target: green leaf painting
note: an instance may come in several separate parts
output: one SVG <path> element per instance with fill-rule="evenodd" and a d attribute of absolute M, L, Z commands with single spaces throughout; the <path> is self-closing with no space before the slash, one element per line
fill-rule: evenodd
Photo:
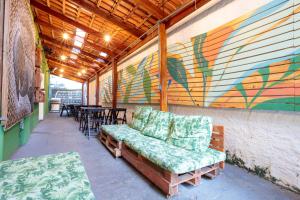
<path fill-rule="evenodd" d="M 194 103 L 194 101 L 192 96 L 190 93 L 189 86 L 188 84 L 186 71 L 182 61 L 172 57 L 168 57 L 167 60 L 167 66 L 169 73 L 174 80 L 178 83 L 183 86 L 188 93 Z"/>
<path fill-rule="evenodd" d="M 197 66 L 200 71 L 202 72 L 203 86 L 203 101 L 205 101 L 205 97 L 207 89 L 207 77 L 208 77 L 212 76 L 212 72 L 211 69 L 208 68 L 208 62 L 203 55 L 202 50 L 203 52 L 203 44 L 206 38 L 206 33 L 200 35 L 195 37 L 194 40 L 193 48 L 195 57 L 197 62 Z"/>
<path fill-rule="evenodd" d="M 143 83 L 144 93 L 146 97 L 148 103 L 151 103 L 151 79 L 149 74 L 147 70 L 144 70 Z"/>

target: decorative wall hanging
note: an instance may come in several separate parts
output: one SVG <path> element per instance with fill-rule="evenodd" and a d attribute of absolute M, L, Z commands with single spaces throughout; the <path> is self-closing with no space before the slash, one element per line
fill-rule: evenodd
<path fill-rule="evenodd" d="M 265 5 L 215 29 L 191 38 L 190 41 L 176 43 L 168 46 L 168 56 L 167 65 L 169 74 L 168 91 L 168 103 L 170 104 L 206 107 L 275 110 L 300 111 L 300 0 L 274 0 Z M 138 62 L 119 71 L 118 90 L 118 103 L 159 103 L 159 76 L 157 51 Z"/>
<path fill-rule="evenodd" d="M 30 11 L 29 1 L 25 0 L 7 0 L 5 10 L 5 23 L 4 30 L 5 34 L 4 41 L 4 69 L 3 73 L 4 75 L 3 86 L 2 105 L 3 113 L 6 117 L 5 128 L 8 128 L 21 120 L 25 116 L 29 114 L 33 111 L 34 93 L 34 87 L 35 83 L 34 79 L 35 59 L 35 29 L 33 20 Z"/>

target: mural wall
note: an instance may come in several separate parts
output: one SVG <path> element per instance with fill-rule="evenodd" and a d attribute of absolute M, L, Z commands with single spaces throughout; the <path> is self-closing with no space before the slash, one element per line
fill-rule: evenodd
<path fill-rule="evenodd" d="M 3 77 L 3 87 L 2 104 L 3 114 L 6 118 L 5 126 L 7 129 L 19 121 L 25 116 L 29 114 L 33 111 L 34 91 L 34 78 L 35 56 L 35 29 L 30 10 L 29 2 L 25 0 L 6 0 L 5 17 L 5 22 L 4 31 L 5 35 L 4 42 L 4 47 L 5 51 L 4 54 Z"/>
<path fill-rule="evenodd" d="M 174 44 L 168 46 L 168 70 L 169 74 L 168 87 L 168 104 L 188 105 L 206 107 L 276 110 L 299 111 L 300 107 L 300 45 L 300 0 L 275 0 L 222 26 L 192 38 L 188 41 Z M 119 71 L 118 90 L 118 103 L 159 103 L 159 80 L 158 59 L 157 52 L 144 58 L 140 61 Z"/>
<path fill-rule="evenodd" d="M 110 72 L 106 77 L 102 78 L 101 76 L 100 81 L 99 87 L 100 91 L 101 104 L 110 103 L 112 102 L 112 75 Z"/>

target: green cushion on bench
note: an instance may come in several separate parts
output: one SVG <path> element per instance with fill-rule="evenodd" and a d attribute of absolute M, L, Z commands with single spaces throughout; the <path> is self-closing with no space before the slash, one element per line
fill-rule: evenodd
<path fill-rule="evenodd" d="M 147 136 L 159 139 L 164 141 L 167 139 L 169 132 L 173 114 L 168 112 L 165 112 L 154 110 L 150 114 L 148 122 L 142 132 L 142 134 Z"/>
<path fill-rule="evenodd" d="M 205 116 L 186 116 L 174 115 L 171 127 L 169 136 L 167 142 L 171 144 L 187 150 L 198 152 L 205 152 L 209 145 L 211 139 L 212 131 L 212 118 Z"/>
<path fill-rule="evenodd" d="M 84 168 L 80 160 L 79 154 L 74 152 L 70 152 L 68 153 L 63 153 L 59 154 L 25 158 L 17 160 L 11 160 L 0 162 L 0 199 L 14 199 L 27 200 L 31 199 L 66 200 L 83 199 L 90 200 L 95 198 L 91 190 L 90 184 Z"/>
<path fill-rule="evenodd" d="M 135 111 L 134 114 L 132 122 L 130 125 L 130 127 L 135 129 L 141 131 L 143 130 L 148 121 L 149 116 L 152 110 L 152 107 L 148 106 L 137 106 Z"/>
<path fill-rule="evenodd" d="M 102 125 L 102 130 L 104 131 L 115 139 L 121 141 L 125 140 L 123 139 L 129 137 L 131 136 L 129 135 L 136 134 L 140 134 L 140 132 L 139 131 L 129 127 L 128 125 L 124 124 L 122 125 Z"/>
<path fill-rule="evenodd" d="M 214 150 L 209 148 L 205 152 L 199 153 L 194 152 L 185 150 L 175 146 L 156 139 L 141 135 L 136 135 L 136 137 L 125 138 L 124 141 L 129 147 L 162 168 L 175 173 L 180 174 L 196 170 L 225 160 L 225 153 Z"/>

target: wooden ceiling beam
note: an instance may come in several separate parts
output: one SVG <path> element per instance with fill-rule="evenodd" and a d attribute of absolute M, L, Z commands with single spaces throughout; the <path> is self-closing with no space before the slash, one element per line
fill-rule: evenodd
<path fill-rule="evenodd" d="M 84 45 L 86 45 L 100 52 L 106 52 L 108 55 L 113 57 L 115 53 L 112 51 L 108 49 L 95 44 L 86 40 L 84 41 Z M 35 18 L 35 21 L 38 25 L 49 28 L 57 32 L 61 33 L 61 34 L 65 32 L 66 31 L 62 29 L 54 26 L 49 23 L 39 19 Z M 70 34 L 70 37 L 73 38 L 76 36 L 74 34 Z"/>
<path fill-rule="evenodd" d="M 163 19 L 164 17 L 164 13 L 162 9 L 161 11 L 161 8 L 155 5 L 149 1 L 141 0 L 133 0 L 134 3 L 139 6 L 143 8 L 150 14 L 156 18 L 159 19 Z"/>
<path fill-rule="evenodd" d="M 76 77 L 86 79 L 88 78 L 88 75 L 84 74 L 83 73 L 80 77 L 77 73 L 78 72 L 75 72 L 69 69 L 70 68 L 63 67 L 64 70 L 63 72 L 60 72 L 60 70 L 62 67 L 60 67 L 55 64 L 50 63 L 49 66 L 49 68 L 53 71 L 55 68 L 55 72 L 56 71 L 61 74 L 68 74 L 74 77 Z"/>
<path fill-rule="evenodd" d="M 57 65 L 61 67 L 66 67 L 72 69 L 74 72 L 74 70 L 78 72 L 79 71 L 84 69 L 86 68 L 81 68 L 75 65 L 69 63 L 63 62 L 55 58 L 49 56 L 45 57 L 51 62 L 56 64 Z M 91 74 L 95 71 L 90 72 L 88 72 L 92 70 L 87 70 L 87 74 L 88 76 L 93 75 Z"/>
<path fill-rule="evenodd" d="M 75 46 L 66 44 L 67 43 L 62 43 L 62 42 L 43 34 L 40 34 L 40 38 L 48 41 L 57 45 L 60 45 L 69 49 L 71 49 L 75 48 L 80 50 L 80 54 L 84 55 L 85 56 L 89 57 L 95 60 L 100 57 L 102 59 L 106 61 L 107 63 L 107 59 L 103 57 L 99 56 L 101 55 L 97 56 L 95 55 L 82 50 L 82 49 L 79 48 Z"/>
<path fill-rule="evenodd" d="M 68 17 L 67 17 L 63 14 L 62 14 L 39 2 L 39 0 L 30 0 L 30 4 L 36 8 L 45 12 L 52 16 L 53 16 L 69 24 L 73 25 L 73 26 L 83 30 L 84 31 L 90 34 L 92 34 L 98 37 L 101 37 L 102 34 L 95 30 L 90 28 L 89 27 L 82 24 Z"/>
<path fill-rule="evenodd" d="M 166 24 L 166 28 L 169 28 L 174 25 L 181 20 L 187 16 L 192 13 L 206 4 L 212 0 L 199 0 L 201 1 L 196 1 L 196 5 L 195 3 L 192 3 L 188 6 L 166 21 L 165 24 Z"/>
<path fill-rule="evenodd" d="M 63 74 L 63 78 L 64 78 L 78 82 L 83 83 L 87 80 L 80 78 L 76 77 L 73 75 L 67 74 Z M 59 76 L 60 73 L 57 71 L 53 72 L 50 73 L 53 75 Z"/>
<path fill-rule="evenodd" d="M 194 4 L 192 4 L 181 11 L 175 15 L 164 22 L 167 29 L 171 27 L 184 18 L 195 11 L 200 8 L 212 0 L 200 0 L 202 1 L 197 1 L 196 5 Z M 140 48 L 147 43 L 153 39 L 158 36 L 158 31 L 155 31 L 149 34 L 134 46 L 130 48 L 127 52 L 125 52 L 121 55 L 118 56 L 118 60 L 122 60 L 123 59 Z"/>
<path fill-rule="evenodd" d="M 72 0 L 70 1 L 76 4 L 76 5 L 85 9 L 101 17 L 119 27 L 125 30 L 131 34 L 137 37 L 140 37 L 143 33 L 144 32 L 140 30 L 135 27 L 135 26 L 125 22 L 121 19 L 113 15 L 112 15 L 103 9 L 92 3 L 85 0 Z"/>
<path fill-rule="evenodd" d="M 63 61 L 60 60 L 52 56 L 46 56 L 46 58 L 53 62 L 59 63 L 63 65 L 72 67 L 74 70 L 78 70 L 87 69 L 88 73 L 89 74 L 93 74 L 95 71 L 96 70 L 92 68 L 88 68 L 83 65 L 79 63 L 73 64 Z M 77 67 L 79 66 L 84 66 L 82 67 Z"/>
<path fill-rule="evenodd" d="M 73 61 L 88 68 L 97 69 L 99 69 L 100 66 L 96 63 L 90 60 L 85 58 L 86 57 L 83 57 L 79 54 L 75 54 L 78 58 L 75 60 L 71 58 L 67 58 L 72 60 L 73 60 Z M 70 54 L 74 54 L 71 50 L 71 49 L 65 47 L 63 48 L 59 45 L 57 45 L 50 43 L 47 41 L 46 42 L 48 43 L 43 42 L 43 45 L 46 46 L 50 47 L 50 48 L 60 52 Z M 92 62 L 98 65 L 98 68 L 97 66 L 91 65 L 91 61 Z M 86 64 L 78 63 L 77 61 L 77 60 L 85 63 Z M 102 67 L 104 67 L 103 65 Z"/>

